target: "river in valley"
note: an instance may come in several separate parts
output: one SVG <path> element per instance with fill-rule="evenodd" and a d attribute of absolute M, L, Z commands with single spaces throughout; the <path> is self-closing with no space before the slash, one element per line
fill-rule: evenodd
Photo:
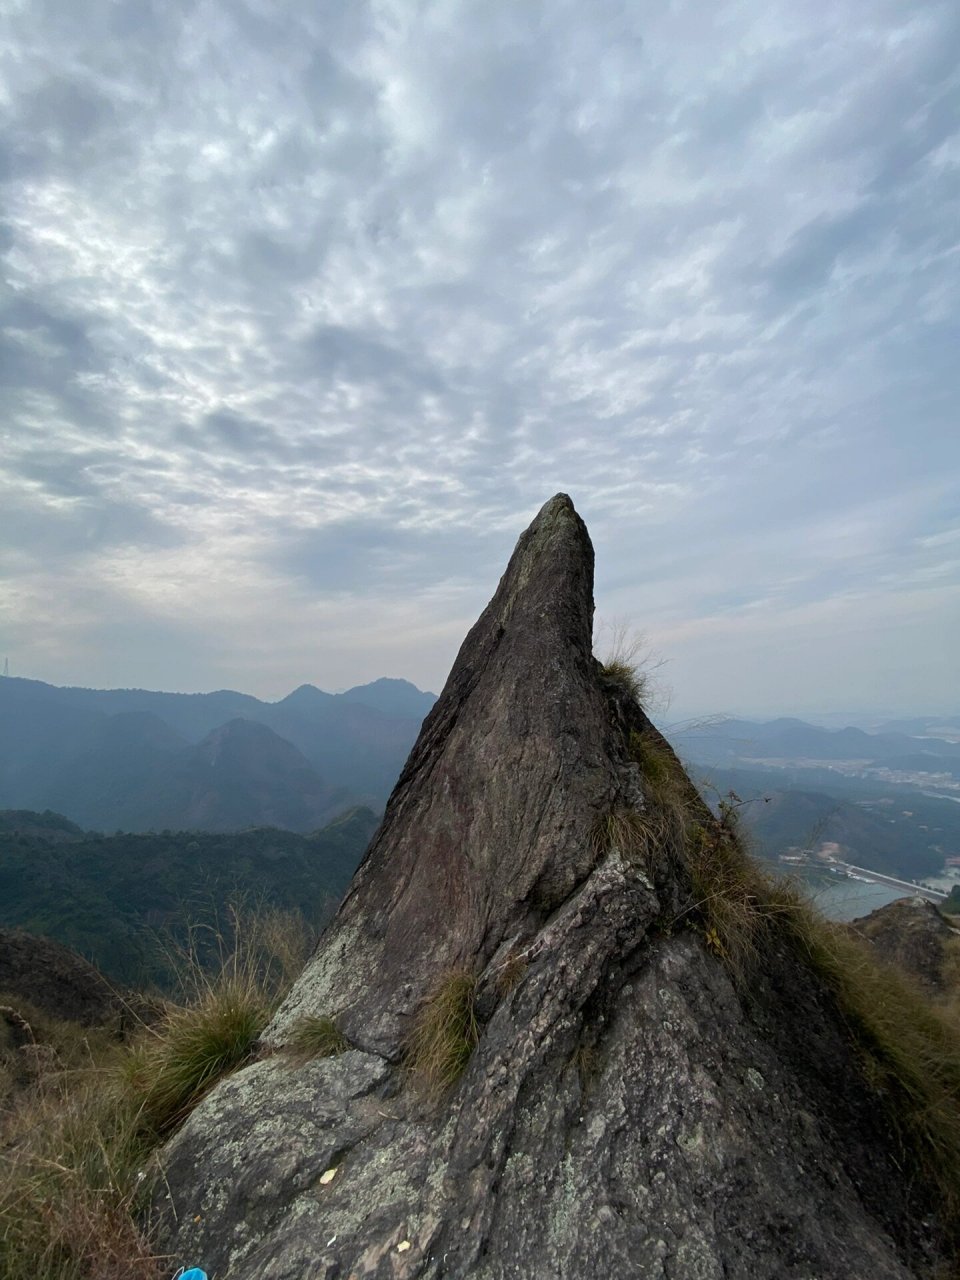
<path fill-rule="evenodd" d="M 884 905 L 909 895 L 906 891 L 885 885 L 849 879 L 840 879 L 812 873 L 802 878 L 815 904 L 826 917 L 840 921 L 849 921 L 866 915 Z"/>

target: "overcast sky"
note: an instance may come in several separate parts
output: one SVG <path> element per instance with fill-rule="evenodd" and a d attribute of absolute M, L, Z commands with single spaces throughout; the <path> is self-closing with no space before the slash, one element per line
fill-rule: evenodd
<path fill-rule="evenodd" d="M 14 674 L 63 683 L 197 690 L 231 687 L 273 698 L 306 681 L 334 690 L 388 673 L 439 690 L 464 633 L 492 593 L 518 534 L 554 491 L 571 493 L 598 551 L 597 614 L 645 631 L 667 663 L 675 711 L 925 710 L 960 706 L 960 4 L 919 0 L 676 0 L 672 3 L 362 0 L 0 0 L 0 247 L 3 281 L 0 363 L 0 650 Z"/>

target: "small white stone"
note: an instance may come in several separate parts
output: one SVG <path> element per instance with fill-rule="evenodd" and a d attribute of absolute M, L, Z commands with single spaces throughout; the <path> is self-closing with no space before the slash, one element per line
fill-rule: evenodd
<path fill-rule="evenodd" d="M 329 1184 L 335 1177 L 337 1172 L 337 1168 L 332 1168 L 325 1171 L 320 1177 L 319 1182 L 323 1185 Z"/>
<path fill-rule="evenodd" d="M 408 1239 L 400 1242 L 397 1246 L 397 1252 L 400 1253 L 407 1251 L 411 1248 L 411 1243 Z"/>

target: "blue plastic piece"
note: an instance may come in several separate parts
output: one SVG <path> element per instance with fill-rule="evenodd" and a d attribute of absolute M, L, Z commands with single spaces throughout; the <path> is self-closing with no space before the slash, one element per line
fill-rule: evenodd
<path fill-rule="evenodd" d="M 206 1272 L 199 1268 L 191 1268 L 181 1273 L 179 1280 L 208 1280 Z"/>

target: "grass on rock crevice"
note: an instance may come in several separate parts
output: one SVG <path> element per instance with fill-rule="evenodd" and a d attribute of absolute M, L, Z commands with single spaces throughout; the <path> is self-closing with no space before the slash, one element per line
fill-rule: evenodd
<path fill-rule="evenodd" d="M 439 1099 L 452 1089 L 463 1073 L 479 1040 L 479 1026 L 475 1010 L 477 976 L 464 968 L 453 968 L 440 977 L 431 993 L 416 1014 L 405 1044 L 404 1062 L 411 1079 L 430 1098 Z"/>

